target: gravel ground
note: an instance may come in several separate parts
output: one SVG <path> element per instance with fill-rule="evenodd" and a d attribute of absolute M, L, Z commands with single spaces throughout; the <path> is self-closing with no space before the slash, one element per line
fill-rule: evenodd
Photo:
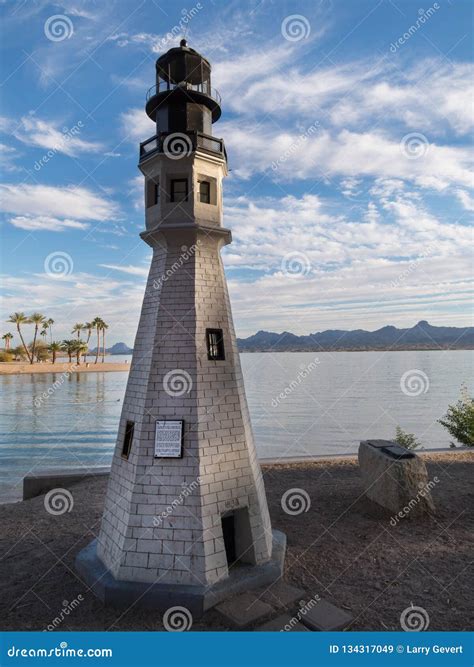
<path fill-rule="evenodd" d="M 438 511 L 431 517 L 403 520 L 394 527 L 390 523 L 391 515 L 363 497 L 356 459 L 352 458 L 263 467 L 273 526 L 287 533 L 288 545 L 285 573 L 285 581 L 306 590 L 306 600 L 317 594 L 350 612 L 354 618 L 352 630 L 400 630 L 400 613 L 411 605 L 424 607 L 430 619 L 429 630 L 468 630 L 473 626 L 469 576 L 472 561 L 473 519 L 468 510 L 473 507 L 473 453 L 447 453 L 425 456 L 430 478 L 439 477 L 432 494 Z M 57 627 L 62 630 L 162 630 L 160 614 L 132 609 L 126 612 L 103 607 L 73 570 L 74 557 L 98 532 L 107 479 L 85 480 L 71 488 L 74 500 L 72 512 L 53 517 L 44 510 L 44 496 L 0 507 L 1 536 L 0 543 L 0 578 L 3 586 L 0 604 L 0 628 L 6 630 L 42 630 L 51 625 L 68 603 L 80 601 Z M 309 510 L 293 517 L 281 509 L 281 496 L 293 487 L 305 490 L 311 499 Z M 193 630 L 227 630 L 226 624 L 218 612 L 211 611 L 193 625 Z"/>

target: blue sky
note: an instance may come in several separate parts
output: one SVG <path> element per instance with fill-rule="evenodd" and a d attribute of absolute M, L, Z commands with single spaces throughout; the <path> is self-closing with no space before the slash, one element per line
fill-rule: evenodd
<path fill-rule="evenodd" d="M 225 183 L 225 224 L 233 230 L 234 243 L 223 251 L 238 336 L 248 335 L 259 329 L 308 333 L 330 328 L 377 328 L 386 324 L 409 327 L 422 318 L 439 325 L 470 325 L 472 269 L 471 226 L 474 204 L 472 190 L 472 3 L 458 0 L 420 3 L 397 0 L 282 2 L 278 0 L 175 2 L 125 0 L 56 2 L 2 1 L 2 188 L 1 206 L 3 321 L 10 312 L 39 310 L 56 321 L 55 337 L 67 337 L 72 324 L 101 316 L 109 323 L 109 340 L 133 343 L 150 257 L 148 247 L 137 236 L 143 228 L 142 177 L 137 170 L 138 144 L 155 133 L 144 111 L 145 93 L 154 82 L 154 63 L 159 54 L 177 44 L 187 24 L 187 41 L 213 64 L 213 83 L 223 98 L 223 114 L 213 133 L 225 139 L 231 172 Z"/>

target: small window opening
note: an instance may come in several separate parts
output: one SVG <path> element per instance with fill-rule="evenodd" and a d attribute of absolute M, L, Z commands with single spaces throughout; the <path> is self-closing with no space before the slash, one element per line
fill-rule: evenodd
<path fill-rule="evenodd" d="M 122 450 L 122 457 L 128 460 L 132 444 L 134 432 L 134 421 L 126 421 L 125 433 Z"/>
<path fill-rule="evenodd" d="M 200 202 L 208 204 L 210 204 L 210 182 L 206 181 L 200 181 L 199 184 L 199 198 Z"/>
<path fill-rule="evenodd" d="M 182 202 L 187 201 L 188 197 L 188 183 L 187 179 L 172 179 L 171 182 L 171 197 L 170 195 L 171 202 Z"/>
<path fill-rule="evenodd" d="M 207 348 L 208 356 L 208 360 L 225 360 L 225 355 L 224 346 L 223 333 L 222 329 L 206 329 Z"/>
<path fill-rule="evenodd" d="M 222 530 L 227 562 L 229 566 L 233 565 L 237 560 L 236 551 L 235 528 L 235 518 L 233 514 L 222 517 Z"/>
<path fill-rule="evenodd" d="M 160 190 L 158 181 L 149 180 L 147 184 L 147 198 L 146 204 L 147 208 L 155 205 L 159 203 L 159 194 Z"/>

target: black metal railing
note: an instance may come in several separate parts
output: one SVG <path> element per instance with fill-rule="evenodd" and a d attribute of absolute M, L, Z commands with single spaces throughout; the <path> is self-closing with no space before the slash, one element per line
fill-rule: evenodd
<path fill-rule="evenodd" d="M 140 160 L 144 159 L 148 156 L 156 152 L 164 153 L 175 159 L 182 157 L 193 152 L 198 148 L 203 150 L 222 155 L 227 159 L 227 156 L 223 140 L 200 132 L 195 131 L 183 133 L 179 132 L 174 133 L 166 132 L 162 132 L 155 135 L 140 144 Z"/>
<path fill-rule="evenodd" d="M 216 89 L 211 87 L 209 81 L 204 81 L 197 84 L 186 82 L 175 83 L 161 79 L 147 91 L 146 100 L 148 102 L 150 98 L 160 93 L 167 92 L 179 88 L 185 90 L 195 91 L 207 95 L 216 101 L 221 106 L 221 97 L 219 93 Z"/>

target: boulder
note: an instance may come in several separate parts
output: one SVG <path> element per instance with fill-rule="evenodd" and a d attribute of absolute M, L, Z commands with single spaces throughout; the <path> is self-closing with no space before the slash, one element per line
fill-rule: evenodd
<path fill-rule="evenodd" d="M 366 496 L 375 502 L 393 512 L 396 516 L 391 518 L 395 524 L 402 518 L 409 516 L 418 516 L 435 510 L 430 490 L 437 484 L 437 477 L 429 480 L 425 464 L 419 456 L 395 443 L 387 440 L 367 440 L 360 443 L 358 457 L 363 486 Z"/>

